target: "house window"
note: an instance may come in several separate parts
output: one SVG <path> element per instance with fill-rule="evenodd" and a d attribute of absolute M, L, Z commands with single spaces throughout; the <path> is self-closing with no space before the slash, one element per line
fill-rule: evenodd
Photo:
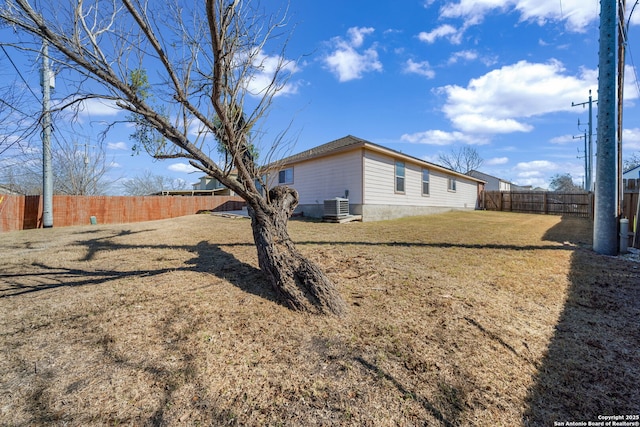
<path fill-rule="evenodd" d="M 293 182 L 293 168 L 290 168 L 279 171 L 278 183 L 281 184 L 292 184 Z"/>
<path fill-rule="evenodd" d="M 451 177 L 449 178 L 448 179 L 448 190 L 454 192 L 456 191 L 456 179 L 452 177 Z"/>
<path fill-rule="evenodd" d="M 422 195 L 429 195 L 429 170 L 427 169 L 423 169 L 422 172 Z"/>
<path fill-rule="evenodd" d="M 405 163 L 398 161 L 396 161 L 395 166 L 395 191 L 398 193 L 405 193 Z"/>

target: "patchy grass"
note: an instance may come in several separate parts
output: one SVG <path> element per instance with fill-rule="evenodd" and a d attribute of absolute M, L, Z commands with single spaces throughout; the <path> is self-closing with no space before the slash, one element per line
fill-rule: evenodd
<path fill-rule="evenodd" d="M 553 425 L 553 421 L 596 420 L 598 415 L 640 414 L 639 373 L 640 264 L 591 252 L 591 222 L 582 219 L 486 212 L 465 212 L 372 223 L 326 224 L 293 220 L 289 228 L 300 249 L 326 270 L 351 308 L 345 319 L 307 315 L 290 311 L 278 303 L 258 268 L 248 221 L 200 215 L 147 223 L 30 230 L 0 235 L 3 269 L 0 273 L 0 425 L 396 425 Z"/>

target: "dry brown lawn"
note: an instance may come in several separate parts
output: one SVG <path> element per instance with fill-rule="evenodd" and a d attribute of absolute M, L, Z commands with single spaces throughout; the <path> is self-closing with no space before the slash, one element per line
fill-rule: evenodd
<path fill-rule="evenodd" d="M 326 269 L 351 309 L 344 319 L 295 313 L 277 302 L 257 267 L 249 221 L 201 215 L 145 223 L 28 230 L 0 235 L 0 425 L 158 425 L 415 426 L 420 425 L 541 426 L 560 421 L 597 420 L 598 415 L 640 414 L 640 264 L 617 257 L 600 256 L 590 251 L 592 223 L 582 219 L 489 212 L 454 212 L 446 214 L 370 223 L 330 224 L 293 220 L 289 228 L 300 249 Z"/>

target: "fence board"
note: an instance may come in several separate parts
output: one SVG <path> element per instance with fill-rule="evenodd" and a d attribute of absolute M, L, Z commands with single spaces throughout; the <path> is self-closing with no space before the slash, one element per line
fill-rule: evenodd
<path fill-rule="evenodd" d="M 639 195 L 638 191 L 634 192 L 625 192 L 623 200 L 623 217 L 629 218 L 630 231 L 633 231 L 634 222 L 636 217 Z M 637 224 L 636 228 L 639 224 Z"/>
<path fill-rule="evenodd" d="M 98 223 L 106 224 L 136 222 L 170 218 L 193 214 L 203 210 L 221 211 L 238 210 L 245 204 L 238 196 L 144 196 L 140 197 L 118 196 L 77 196 L 53 195 L 53 222 L 55 227 L 90 224 L 90 217 L 95 216 Z M 0 193 L 0 232 L 37 228 L 42 227 L 42 196 L 4 195 Z"/>
<path fill-rule="evenodd" d="M 481 199 L 484 203 L 483 208 L 487 210 L 506 211 L 525 213 L 567 215 L 593 218 L 593 197 L 592 193 L 570 193 L 548 192 L 525 191 L 521 192 L 514 191 L 510 192 L 490 191 L 485 191 Z"/>

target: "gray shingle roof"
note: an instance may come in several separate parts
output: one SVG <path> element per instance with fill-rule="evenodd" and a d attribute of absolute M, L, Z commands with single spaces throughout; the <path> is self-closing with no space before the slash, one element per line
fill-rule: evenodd
<path fill-rule="evenodd" d="M 347 136 L 282 159 L 267 166 L 268 169 L 272 167 L 280 168 L 287 165 L 300 162 L 346 150 L 354 149 L 360 147 L 367 147 L 380 150 L 392 154 L 412 159 L 418 163 L 425 164 L 443 171 L 480 182 L 484 182 L 482 179 L 462 174 L 440 165 L 435 164 L 415 157 L 351 135 Z"/>
<path fill-rule="evenodd" d="M 291 163 L 294 163 L 318 157 L 344 149 L 356 147 L 371 143 L 365 140 L 349 135 L 299 153 L 285 158 L 276 163 L 283 165 Z"/>

